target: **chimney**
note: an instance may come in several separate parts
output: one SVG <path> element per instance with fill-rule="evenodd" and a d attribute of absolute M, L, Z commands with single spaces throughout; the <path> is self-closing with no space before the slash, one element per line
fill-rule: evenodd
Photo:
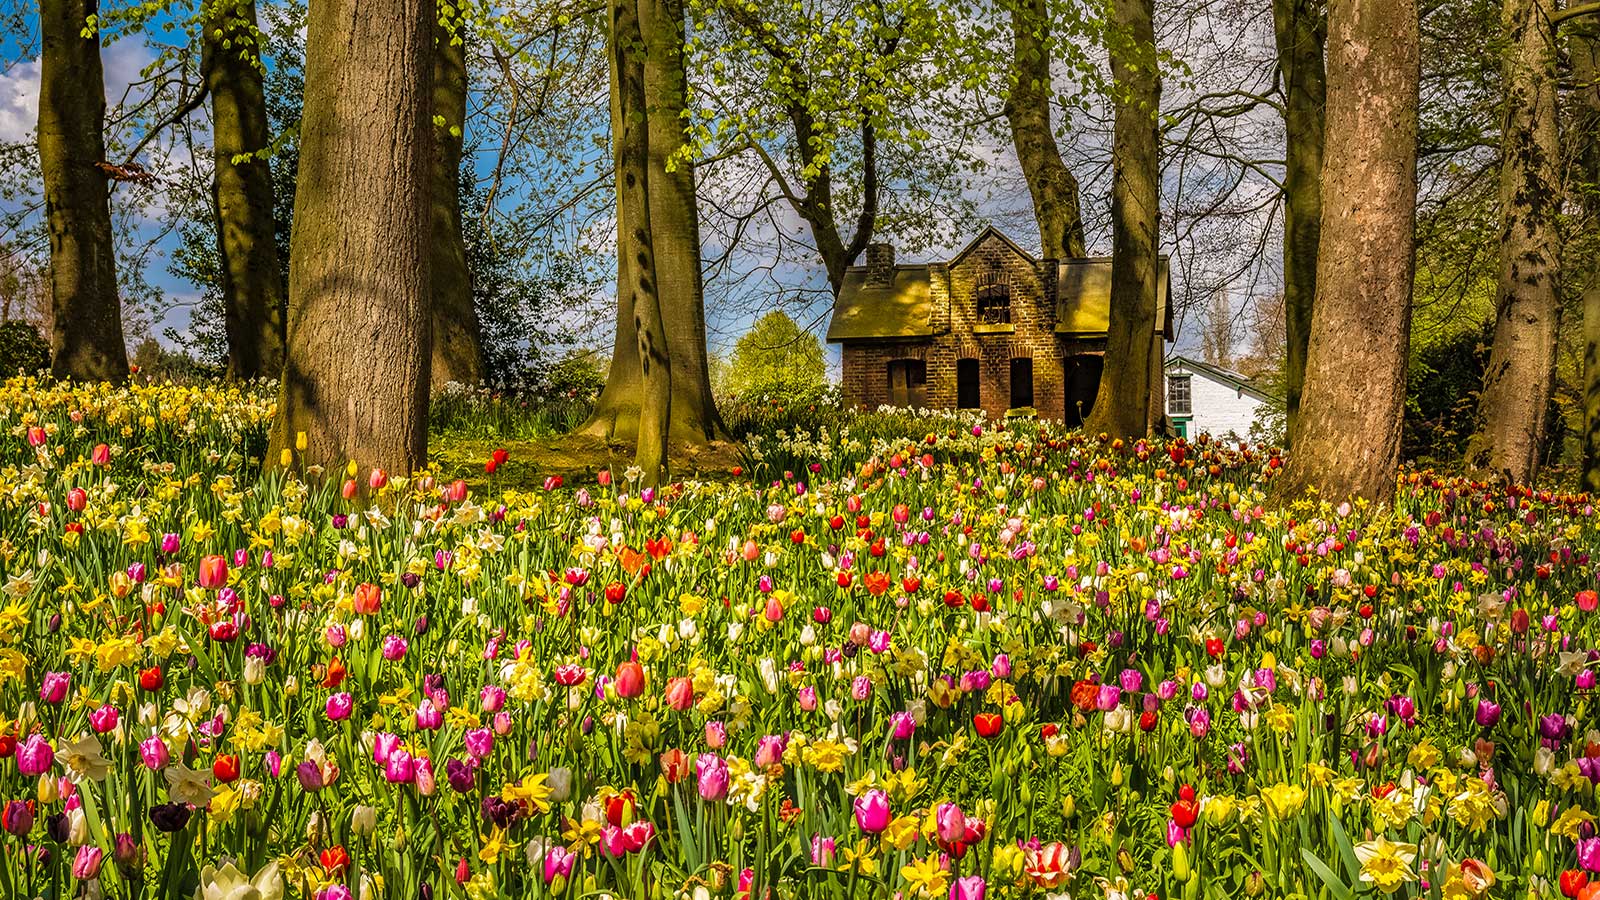
<path fill-rule="evenodd" d="M 870 243 L 866 249 L 866 265 L 867 271 L 865 282 L 869 285 L 887 286 L 892 284 L 894 280 L 895 251 L 893 245 L 888 243 Z"/>

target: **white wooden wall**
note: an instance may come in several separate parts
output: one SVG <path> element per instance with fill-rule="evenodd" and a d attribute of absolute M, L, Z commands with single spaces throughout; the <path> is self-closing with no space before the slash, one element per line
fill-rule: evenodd
<path fill-rule="evenodd" d="M 1231 433 L 1242 439 L 1247 438 L 1261 401 L 1240 391 L 1232 385 L 1215 379 L 1205 372 L 1191 368 L 1178 359 L 1167 364 L 1167 375 L 1190 375 L 1192 414 L 1187 428 L 1190 438 L 1206 432 L 1216 437 L 1225 437 Z M 1176 415 L 1169 405 L 1168 416 Z"/>

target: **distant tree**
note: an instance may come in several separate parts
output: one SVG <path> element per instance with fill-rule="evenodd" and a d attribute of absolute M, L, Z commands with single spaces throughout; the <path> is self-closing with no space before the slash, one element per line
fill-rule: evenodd
<path fill-rule="evenodd" d="M 822 345 L 815 335 L 801 328 L 783 311 L 772 311 L 760 319 L 736 342 L 727 378 L 727 389 L 730 394 L 743 397 L 767 395 L 771 396 L 806 397 L 818 395 L 826 386 L 827 380 Z"/>

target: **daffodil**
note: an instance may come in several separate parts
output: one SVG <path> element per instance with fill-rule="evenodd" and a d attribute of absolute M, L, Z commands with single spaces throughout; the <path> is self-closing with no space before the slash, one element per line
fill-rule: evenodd
<path fill-rule="evenodd" d="M 1377 839 L 1356 844 L 1353 849 L 1360 866 L 1359 880 L 1373 885 L 1385 894 L 1392 894 L 1406 884 L 1416 880 L 1418 875 L 1411 869 L 1419 850 L 1416 844 L 1394 843 L 1381 835 Z"/>

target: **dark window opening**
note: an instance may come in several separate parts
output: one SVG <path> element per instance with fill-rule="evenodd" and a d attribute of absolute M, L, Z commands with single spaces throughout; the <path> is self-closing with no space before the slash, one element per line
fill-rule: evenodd
<path fill-rule="evenodd" d="M 927 404 L 926 385 L 926 366 L 923 360 L 895 360 L 888 363 L 889 401 L 892 406 L 904 408 L 925 408 Z"/>
<path fill-rule="evenodd" d="M 1187 416 L 1192 414 L 1192 393 L 1191 376 L 1185 375 L 1174 375 L 1168 377 L 1167 395 L 1169 415 L 1180 416 Z"/>
<path fill-rule="evenodd" d="M 1010 365 L 1010 409 L 1030 408 L 1034 405 L 1033 382 L 1033 360 L 1029 358 L 1012 359 Z"/>
<path fill-rule="evenodd" d="M 978 274 L 975 284 L 975 294 L 977 309 L 977 320 L 980 325 L 1005 325 L 1011 323 L 1011 295 L 1009 283 L 1003 270 L 992 268 Z"/>
<path fill-rule="evenodd" d="M 1067 358 L 1064 365 L 1065 404 L 1064 421 L 1068 427 L 1080 426 L 1093 408 L 1103 368 L 1103 356 L 1085 354 Z"/>
<path fill-rule="evenodd" d="M 980 368 L 979 361 L 973 357 L 957 360 L 957 408 L 962 409 L 976 409 L 981 407 L 980 386 Z"/>

